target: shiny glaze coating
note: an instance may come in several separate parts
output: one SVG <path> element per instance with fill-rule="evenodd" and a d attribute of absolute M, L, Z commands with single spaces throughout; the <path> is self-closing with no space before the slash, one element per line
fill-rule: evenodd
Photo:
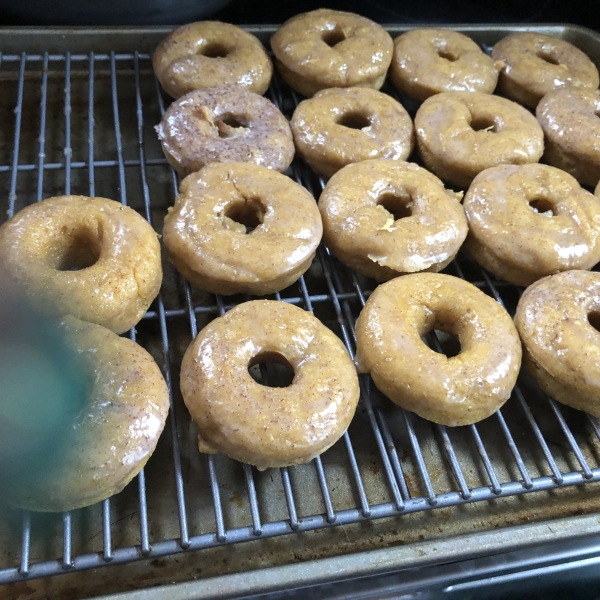
<path fill-rule="evenodd" d="M 581 183 L 596 186 L 600 178 L 600 120 L 597 115 L 600 111 L 600 92 L 596 90 L 566 88 L 550 92 L 539 103 L 535 113 L 545 133 L 545 149 L 544 158 L 548 163 L 569 173 Z"/>
<path fill-rule="evenodd" d="M 194 90 L 217 85 L 238 85 L 256 94 L 264 94 L 269 86 L 273 70 L 272 63 L 260 41 L 253 35 L 231 24 L 213 21 L 204 21 L 184 25 L 171 32 L 157 47 L 153 56 L 153 65 L 155 73 L 165 91 L 175 99 Z"/>
<path fill-rule="evenodd" d="M 381 26 L 364 17 L 351 13 L 326 9 L 320 9 L 298 15 L 285 22 L 271 38 L 271 46 L 276 58 L 277 67 L 283 78 L 294 90 L 309 98 L 324 88 L 359 86 L 379 89 L 383 83 L 392 58 L 393 46 L 392 38 Z"/>
<path fill-rule="evenodd" d="M 236 86 L 217 86 L 193 91 L 173 102 L 167 110 L 156 130 L 166 157 L 173 168 L 183 175 L 198 171 L 207 164 L 215 162 L 249 162 L 279 171 L 285 171 L 292 161 L 294 154 L 293 138 L 287 120 L 274 104 L 265 98 Z"/>
<path fill-rule="evenodd" d="M 590 324 L 590 315 L 597 317 L 600 313 L 600 274 L 596 272 L 580 271 L 568 271 L 541 279 L 528 288 L 522 296 L 517 307 L 515 322 L 523 343 L 523 363 L 542 389 L 555 399 L 569 406 L 589 413 L 600 418 L 600 334 L 597 328 Z"/>
<path fill-rule="evenodd" d="M 543 154 L 543 132 L 538 122 L 527 110 L 515 103 L 500 97 L 474 92 L 448 92 L 432 96 L 422 104 L 414 118 L 419 152 L 426 166 L 445 182 L 464 188 L 468 187 L 475 176 L 485 169 L 500 164 L 523 164 L 537 162 Z"/>
<path fill-rule="evenodd" d="M 547 165 L 532 164 L 518 166 L 504 165 L 488 169 L 476 176 L 465 197 L 464 206 L 469 224 L 469 235 L 465 244 L 471 255 L 485 268 L 499 278 L 521 286 L 526 286 L 545 276 L 572 269 L 591 269 L 600 259 L 600 201 L 592 194 L 581 188 L 575 179 L 563 171 Z"/>
<path fill-rule="evenodd" d="M 56 455 L 47 458 L 49 462 L 48 468 L 32 477 L 24 472 L 9 495 L 12 505 L 36 511 L 54 512 L 71 510 L 94 504 L 121 491 L 143 467 L 154 450 L 164 426 L 169 408 L 169 392 L 160 370 L 150 355 L 140 346 L 128 339 L 122 338 L 105 328 L 66 316 L 61 325 L 67 333 L 67 340 L 81 357 L 89 383 L 89 391 L 84 406 L 67 432 L 57 445 Z"/>
<path fill-rule="evenodd" d="M 508 399 L 515 384 L 521 361 L 521 347 L 516 330 L 508 313 L 494 300 L 466 281 L 446 275 L 429 273 L 418 273 L 394 279 L 378 287 L 369 298 L 356 324 L 357 348 L 356 362 L 359 372 L 369 372 L 376 386 L 393 402 L 431 421 L 449 426 L 472 424 L 490 416 Z M 451 359 L 429 348 L 420 337 L 434 329 L 454 334 L 460 340 L 461 352 Z"/>
<path fill-rule="evenodd" d="M 422 102 L 434 94 L 451 91 L 467 91 L 491 94 L 495 89 L 498 78 L 499 65 L 494 60 L 484 53 L 476 43 L 468 37 L 460 33 L 444 29 L 427 28 L 411 30 L 399 36 L 394 42 L 394 52 L 390 70 L 390 78 L 394 86 L 400 91 Z"/>
<path fill-rule="evenodd" d="M 323 221 L 325 243 L 339 260 L 359 272 L 382 282 L 402 274 L 423 271 L 440 271 L 454 258 L 467 234 L 468 229 L 464 211 L 456 194 L 445 189 L 442 182 L 426 170 L 412 163 L 387 160 L 369 160 L 344 167 L 329 180 L 319 199 L 319 207 Z M 387 200 L 404 209 L 408 216 L 395 220 L 394 215 L 378 202 Z"/>
<path fill-rule="evenodd" d="M 381 158 L 404 160 L 410 155 L 414 146 L 414 128 L 410 117 L 401 104 L 386 94 L 368 88 L 335 88 L 321 91 L 312 98 L 299 103 L 293 115 L 291 125 L 298 154 L 319 174 L 330 176 L 346 165 L 368 159 Z"/>
<path fill-rule="evenodd" d="M 123 333 L 138 323 L 158 293 L 162 280 L 160 249 L 157 235 L 147 221 L 132 209 L 112 200 L 79 196 L 60 196 L 27 206 L 0 227 L 0 266 L 13 283 L 31 298 L 45 314 L 59 316 L 70 314 L 87 321 L 100 324 L 118 333 Z"/>
<path fill-rule="evenodd" d="M 185 178 L 180 185 L 180 194 L 164 220 L 163 239 L 172 261 L 181 273 L 192 283 L 202 289 L 215 293 L 225 294 L 246 293 L 258 295 L 273 293 L 290 286 L 310 267 L 322 235 L 321 218 L 314 199 L 309 192 L 289 178 L 266 168 L 246 163 L 215 163 Z M 258 214 L 262 222 L 248 234 L 244 225 L 230 218 L 247 211 L 251 214 Z"/>
<path fill-rule="evenodd" d="M 186 351 L 181 368 L 181 389 L 184 400 L 199 430 L 199 448 L 205 452 L 222 451 L 233 458 L 256 466 L 260 469 L 285 466 L 307 462 L 327 449 L 343 435 L 353 417 L 359 397 L 358 377 L 351 359 L 341 340 L 311 314 L 288 303 L 265 300 L 258 300 L 241 304 L 215 320 L 202 330 Z M 256 382 L 249 373 L 248 368 L 258 356 L 259 360 L 278 360 L 292 367 L 295 373 L 291 386 L 283 388 L 266 387 Z"/>
<path fill-rule="evenodd" d="M 567 41 L 533 32 L 522 32 L 509 35 L 501 40 L 493 47 L 492 54 L 493 59 L 504 63 L 499 79 L 499 91 L 505 96 L 534 110 L 542 97 L 556 88 L 569 87 L 596 89 L 599 84 L 599 75 L 596 67 L 586 54 Z"/>

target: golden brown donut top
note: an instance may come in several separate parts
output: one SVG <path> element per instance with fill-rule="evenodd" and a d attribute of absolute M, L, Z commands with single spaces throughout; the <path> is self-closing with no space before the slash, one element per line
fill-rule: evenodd
<path fill-rule="evenodd" d="M 16 506 L 38 511 L 66 511 L 93 504 L 119 492 L 140 469 L 154 450 L 165 423 L 169 407 L 169 392 L 159 369 L 150 355 L 140 346 L 128 339 L 120 337 L 103 327 L 66 316 L 62 323 L 68 341 L 82 358 L 90 384 L 86 402 L 60 445 L 60 451 L 51 458 L 49 468 L 30 481 L 25 473 L 25 478 L 11 499 Z"/>
<path fill-rule="evenodd" d="M 596 272 L 580 271 L 568 271 L 541 279 L 526 289 L 519 302 L 515 318 L 515 322 L 524 344 L 534 361 L 549 375 L 567 384 L 577 383 L 586 394 L 594 391 L 597 397 L 600 379 L 600 333 L 590 322 L 590 318 L 597 320 L 600 310 L 600 274 Z"/>
<path fill-rule="evenodd" d="M 333 444 L 347 428 L 354 414 L 359 395 L 358 379 L 351 359 L 341 340 L 311 314 L 287 303 L 264 300 L 257 300 L 239 305 L 204 328 L 188 348 L 183 360 L 181 374 L 181 389 L 186 405 L 198 427 L 203 443 L 236 459 L 254 465 L 261 469 L 307 462 Z M 259 384 L 249 375 L 248 366 L 268 358 L 290 364 L 295 374 L 291 385 L 284 388 L 274 388 Z"/>
<path fill-rule="evenodd" d="M 573 268 L 591 268 L 600 258 L 600 202 L 594 195 L 583 189 L 573 177 L 554 167 L 539 164 L 521 165 L 503 165 L 488 169 L 477 176 L 465 196 L 464 207 L 469 223 L 470 234 L 482 244 L 491 247 L 497 260 L 509 264 L 518 263 L 520 269 L 541 276 Z"/>
<path fill-rule="evenodd" d="M 412 30 L 400 35 L 394 42 L 394 52 L 390 75 L 395 86 L 408 95 L 422 101 L 434 94 L 450 91 L 467 91 L 487 93 L 491 94 L 495 89 L 498 77 L 499 66 L 470 38 L 460 33 L 444 29 L 426 28 Z"/>
<path fill-rule="evenodd" d="M 158 46 L 153 56 L 153 68 L 163 87 L 172 97 L 177 98 L 193 90 L 218 85 L 239 85 L 252 92 L 262 94 L 268 89 L 273 69 L 272 64 L 263 46 L 255 36 L 233 25 L 215 21 L 206 21 L 186 24 L 170 33 Z"/>
<path fill-rule="evenodd" d="M 314 254 L 322 236 L 321 218 L 314 199 L 309 192 L 286 176 L 263 167 L 245 163 L 214 163 L 187 177 L 181 182 L 180 193 L 165 219 L 163 238 L 169 252 L 206 277 L 242 286 L 257 282 L 274 280 L 308 259 Z M 257 219 L 257 227 L 247 234 L 245 226 L 235 220 L 236 214 L 251 216 Z"/>
<path fill-rule="evenodd" d="M 415 117 L 415 125 L 419 147 L 424 149 L 443 165 L 445 171 L 454 172 L 457 184 L 466 187 L 477 174 L 486 168 L 500 164 L 522 164 L 539 161 L 543 152 L 543 133 L 538 122 L 527 110 L 515 103 L 500 97 L 474 92 L 447 92 L 430 97 L 422 104 Z M 447 178 L 446 174 L 437 173 L 443 180 Z"/>
<path fill-rule="evenodd" d="M 285 67 L 302 76 L 313 78 L 324 83 L 323 87 L 347 87 L 358 85 L 364 80 L 372 79 L 386 71 L 392 58 L 393 44 L 391 37 L 381 26 L 366 18 L 352 13 L 327 9 L 319 9 L 311 12 L 299 14 L 283 24 L 271 38 L 271 47 L 276 57 Z"/>
<path fill-rule="evenodd" d="M 554 89 L 566 86 L 595 89 L 599 86 L 599 75 L 596 67 L 586 54 L 567 41 L 538 33 L 524 32 L 509 35 L 501 40 L 493 47 L 492 54 L 493 59 L 504 63 L 502 75 L 521 88 L 519 96 L 513 99 L 534 108 L 543 96 Z"/>
<path fill-rule="evenodd" d="M 173 160 L 181 173 L 186 174 L 197 171 L 205 165 L 214 162 L 249 162 L 283 172 L 290 164 L 294 154 L 293 138 L 287 121 L 274 104 L 265 98 L 236 86 L 219 86 L 193 91 L 173 102 L 165 113 L 156 130 L 166 152 Z"/>
<path fill-rule="evenodd" d="M 394 279 L 378 287 L 369 298 L 357 322 L 356 331 L 358 348 L 356 362 L 359 372 L 370 372 L 377 386 L 390 397 L 398 396 L 403 406 L 433 421 L 453 426 L 473 423 L 490 415 L 509 397 L 519 371 L 521 356 L 521 346 L 510 316 L 497 302 L 468 282 L 451 276 L 431 273 L 417 273 Z M 460 340 L 461 352 L 450 358 L 429 348 L 420 338 L 433 329 L 455 334 Z"/>
<path fill-rule="evenodd" d="M 600 165 L 600 120 L 598 116 L 600 109 L 600 91 L 567 87 L 550 92 L 540 101 L 536 110 L 536 115 L 548 139 L 558 144 L 567 152 L 575 152 L 582 157 Z"/>
<path fill-rule="evenodd" d="M 79 318 L 106 326 L 118 333 L 125 332 L 138 322 L 158 293 L 162 280 L 162 273 L 159 242 L 156 234 L 148 222 L 132 209 L 112 200 L 79 196 L 60 196 L 27 206 L 0 227 L 0 264 L 14 283 L 39 304 L 40 309 L 49 314 L 60 315 L 71 314 Z"/>
<path fill-rule="evenodd" d="M 467 224 L 463 209 L 455 193 L 447 191 L 439 179 L 424 169 L 412 163 L 386 160 L 370 160 L 350 165 L 339 171 L 328 182 L 319 199 L 319 206 L 323 219 L 326 244 L 336 250 L 370 260 L 373 264 L 390 269 L 387 279 L 395 273 L 409 273 L 425 270 L 454 256 L 467 234 Z M 405 211 L 405 216 L 396 220 L 386 207 Z"/>
<path fill-rule="evenodd" d="M 347 164 L 375 158 L 386 158 L 396 160 L 406 160 L 414 146 L 414 128 L 409 115 L 402 105 L 388 95 L 369 88 L 335 88 L 323 90 L 310 99 L 305 100 L 298 105 L 292 117 L 291 126 L 299 153 L 318 171 L 330 175 Z"/>

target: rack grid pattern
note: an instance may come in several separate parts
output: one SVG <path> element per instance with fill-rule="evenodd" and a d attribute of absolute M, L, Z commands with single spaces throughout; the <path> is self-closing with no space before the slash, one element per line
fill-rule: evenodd
<path fill-rule="evenodd" d="M 32 560 L 29 550 L 36 532 L 30 512 L 23 512 L 19 556 L 16 564 L 0 565 L 0 583 L 10 582 L 228 544 L 387 517 L 400 517 L 409 513 L 600 481 L 600 466 L 582 446 L 582 438 L 593 447 L 600 441 L 600 427 L 595 419 L 587 415 L 578 421 L 576 430 L 560 406 L 550 398 L 544 398 L 546 409 L 553 419 L 572 462 L 561 460 L 531 407 L 526 392 L 517 386 L 509 403 L 488 420 L 511 458 L 513 477 L 502 477 L 478 423 L 452 432 L 443 426 L 430 425 L 454 485 L 441 492 L 424 453 L 416 416 L 380 401 L 368 377 L 361 375 L 361 408 L 367 419 L 381 466 L 380 483 L 390 501 L 372 502 L 357 452 L 357 443 L 351 428 L 340 441 L 347 459 L 347 469 L 355 500 L 355 506 L 339 508 L 322 456 L 312 462 L 321 495 L 323 512 L 303 516 L 298 508 L 299 489 L 293 488 L 293 467 L 279 469 L 287 517 L 277 520 L 264 519 L 256 478 L 263 476 L 246 464 L 242 468 L 251 523 L 240 527 L 227 526 L 216 456 L 204 456 L 214 515 L 215 530 L 198 533 L 191 527 L 180 443 L 183 406 L 176 399 L 177 374 L 173 366 L 171 340 L 174 323 L 185 323 L 189 342 L 198 333 L 198 319 L 219 316 L 243 299 L 208 296 L 209 300 L 198 304 L 191 286 L 174 274 L 180 306 L 164 299 L 171 293 L 165 287 L 139 326 L 153 322 L 160 341 L 161 368 L 171 391 L 171 411 L 167 427 L 170 436 L 179 535 L 165 540 L 151 536 L 148 514 L 146 472 L 153 462 L 129 486 L 138 486 L 139 532 L 137 544 L 121 547 L 113 543 L 114 529 L 111 525 L 111 498 L 101 503 L 102 541 L 98 552 L 78 554 L 73 545 L 74 526 L 72 513 L 62 514 L 62 556 Z M 0 161 L 0 175 L 8 186 L 6 213 L 10 218 L 22 202 L 39 201 L 48 196 L 47 179 L 52 172 L 60 173 L 61 193 L 97 194 L 107 172 L 115 173 L 112 197 L 127 205 L 133 203 L 153 225 L 157 225 L 156 199 L 149 170 L 160 170 L 170 189 L 170 204 L 177 193 L 178 178 L 161 155 L 152 156 L 149 124 L 158 123 L 167 103 L 151 71 L 150 55 L 135 52 L 128 54 L 38 54 L 0 55 L 0 89 L 12 86 L 4 98 L 13 101 L 12 146 L 6 160 Z M 355 353 L 354 322 L 373 285 L 338 263 L 322 245 L 315 260 L 316 277 L 305 276 L 290 289 L 271 297 L 314 311 L 327 309 L 351 355 Z M 445 272 L 468 279 L 511 311 L 520 290 L 494 279 L 462 255 Z M 466 440 L 485 480 L 482 485 L 470 485 L 456 446 L 455 434 Z M 523 455 L 523 440 L 516 437 L 506 415 L 515 412 L 529 434 L 527 443 L 542 458 L 540 471 L 533 472 Z M 276 77 L 267 95 L 289 117 L 300 99 Z M 289 175 L 317 197 L 325 183 L 296 158 Z M 59 104 L 63 128 L 59 159 L 47 145 L 46 133 L 50 125 L 50 111 Z M 403 444 L 414 462 L 420 495 L 408 483 L 400 449 Z M 110 101 L 110 108 L 99 115 L 97 99 L 100 89 Z M 74 159 L 73 140 L 83 138 L 85 155 Z M 59 80 L 62 93 L 59 99 L 49 91 L 49 82 Z M 130 196 L 127 185 L 135 176 L 141 195 Z M 88 114 L 86 119 L 73 122 L 74 105 Z M 124 94 L 130 95 L 127 105 L 135 105 L 135 113 L 123 114 Z M 111 157 L 107 157 L 102 145 L 109 136 Z M 433 334 L 429 343 L 441 351 L 440 341 Z M 136 140 L 123 131 L 137 131 Z M 128 335 L 136 341 L 136 329 Z"/>

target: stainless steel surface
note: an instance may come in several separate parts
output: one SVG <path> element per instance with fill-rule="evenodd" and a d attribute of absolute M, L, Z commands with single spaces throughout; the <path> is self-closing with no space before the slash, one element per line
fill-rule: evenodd
<path fill-rule="evenodd" d="M 192 290 L 166 261 L 163 292 L 131 335 L 155 356 L 172 391 L 170 422 L 152 459 L 136 480 L 120 494 L 96 506 L 63 515 L 18 514 L 4 509 L 0 517 L 0 584 L 21 581 L 146 558 L 151 560 L 201 549 L 237 548 L 237 543 L 286 535 L 285 560 L 294 560 L 294 546 L 308 543 L 302 532 L 331 529 L 366 539 L 372 546 L 399 543 L 456 531 L 476 514 L 473 531 L 511 524 L 498 507 L 509 506 L 519 518 L 542 520 L 598 510 L 600 474 L 600 430 L 595 419 L 552 402 L 524 375 L 507 405 L 494 416 L 475 426 L 452 429 L 433 425 L 392 405 L 362 376 L 361 404 L 349 431 L 338 444 L 310 464 L 260 473 L 220 455 L 207 456 L 197 453 L 194 428 L 181 401 L 177 383 L 180 359 L 191 339 L 208 321 L 247 298 L 224 298 Z M 177 179 L 164 158 L 153 130 L 167 104 L 152 74 L 149 52 L 169 29 L 114 29 L 102 30 L 0 30 L 0 117 L 5 125 L 0 131 L 0 185 L 9 192 L 0 221 L 29 203 L 66 192 L 112 197 L 140 211 L 160 233 L 162 220 L 177 191 Z M 273 297 L 311 310 L 342 338 L 352 354 L 354 350 L 353 324 L 374 283 L 347 270 L 322 247 L 310 271 L 298 283 Z M 514 312 L 520 290 L 494 279 L 462 254 L 446 271 L 468 279 Z M 600 64 L 600 37 L 584 28 L 564 26 L 527 27 L 572 41 Z M 520 27 L 455 26 L 487 46 Z M 289 118 L 299 99 L 276 77 L 268 95 Z M 289 174 L 317 196 L 324 184 L 296 159 Z M 370 522 L 386 517 L 391 524 L 384 538 Z M 273 28 L 249 27 L 266 42 Z M 416 513 L 432 514 L 430 524 L 410 519 Z M 572 536 L 586 533 L 575 521 L 571 526 Z M 455 530 L 435 519 L 456 520 Z M 328 552 L 344 552 L 347 547 L 339 544 Z M 538 500 L 526 500 L 524 495 L 533 492 Z M 406 29 L 388 27 L 394 35 Z M 365 549 L 360 540 L 351 549 Z M 571 493 L 565 488 L 584 485 Z M 399 533 L 404 525 L 412 531 Z"/>

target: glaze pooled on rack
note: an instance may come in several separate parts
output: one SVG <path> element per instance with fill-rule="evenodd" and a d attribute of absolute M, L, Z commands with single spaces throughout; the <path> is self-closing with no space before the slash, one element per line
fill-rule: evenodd
<path fill-rule="evenodd" d="M 182 175 L 190 174 L 213 162 L 248 162 L 283 172 L 290 164 L 294 155 L 294 144 L 288 121 L 275 105 L 265 98 L 236 86 L 217 86 L 193 91 L 173 102 L 164 114 L 160 123 L 156 128 L 165 156 L 173 168 Z"/>
<path fill-rule="evenodd" d="M 424 28 L 412 30 L 400 35 L 394 42 L 394 54 L 390 69 L 390 78 L 394 86 L 403 93 L 419 101 L 423 101 L 435 94 L 452 91 L 466 91 L 492 94 L 496 86 L 500 65 L 481 50 L 480 46 L 468 37 L 460 33 L 445 29 Z"/>
<path fill-rule="evenodd" d="M 457 194 L 445 189 L 442 182 L 429 172 L 413 163 L 387 160 L 371 160 L 346 166 L 330 179 L 319 198 L 319 207 L 323 220 L 325 242 L 334 255 L 342 262 L 359 272 L 382 282 L 402 274 L 424 271 L 440 271 L 451 262 L 466 237 L 468 229 L 465 215 Z"/>
<path fill-rule="evenodd" d="M 419 273 L 397 278 L 378 287 L 369 298 L 356 323 L 357 349 L 356 362 L 359 372 L 369 372 L 379 390 L 398 405 L 436 423 L 452 426 L 472 424 L 490 416 L 507 401 L 516 382 L 521 362 L 521 347 L 517 332 L 508 313 L 498 303 L 467 281 L 446 275 L 429 273 Z M 460 353 L 450 358 L 429 348 L 420 338 L 435 329 L 455 335 L 460 343 Z"/>
<path fill-rule="evenodd" d="M 271 467 L 280 467 L 308 462 L 334 444 L 345 432 L 354 414 L 359 397 L 359 383 L 353 363 L 341 340 L 310 313 L 288 303 L 265 300 L 256 300 L 239 305 L 214 321 L 202 330 L 186 351 L 181 368 L 181 389 L 184 400 L 199 431 L 199 447 L 202 452 L 223 452 L 235 459 L 253 465 L 262 470 Z M 287 387 L 277 388 L 257 383 L 247 371 L 251 365 L 268 361 L 279 362 L 292 368 L 294 372 L 293 382 Z"/>
<path fill-rule="evenodd" d="M 272 63 L 260 41 L 253 35 L 231 24 L 213 21 L 204 21 L 184 25 L 171 32 L 158 46 L 153 55 L 153 67 L 156 75 L 165 91 L 175 99 L 196 89 L 220 85 L 238 85 L 256 94 L 264 94 L 269 86 L 273 70 Z"/>
<path fill-rule="evenodd" d="M 118 333 L 123 333 L 138 323 L 158 293 L 162 282 L 160 247 L 156 233 L 148 222 L 132 209 L 112 200 L 79 196 L 60 196 L 27 206 L 0 227 L 0 266 L 9 280 L 22 291 L 46 314 L 57 316 L 69 314 L 89 322 L 100 324 Z"/>
<path fill-rule="evenodd" d="M 515 321 L 524 346 L 523 361 L 528 370 L 543 390 L 553 398 L 569 406 L 589 413 L 600 418 L 600 274 L 596 272 L 580 271 L 569 271 L 541 279 L 526 289 L 518 304 Z"/>
<path fill-rule="evenodd" d="M 469 234 L 465 246 L 476 261 L 499 278 L 520 286 L 526 286 L 545 276 L 572 269 L 591 269 L 600 259 L 600 203 L 596 197 L 581 187 L 575 179 L 563 171 L 547 165 L 531 164 L 522 166 L 503 165 L 482 171 L 474 180 L 465 197 L 464 206 L 469 224 Z"/>

